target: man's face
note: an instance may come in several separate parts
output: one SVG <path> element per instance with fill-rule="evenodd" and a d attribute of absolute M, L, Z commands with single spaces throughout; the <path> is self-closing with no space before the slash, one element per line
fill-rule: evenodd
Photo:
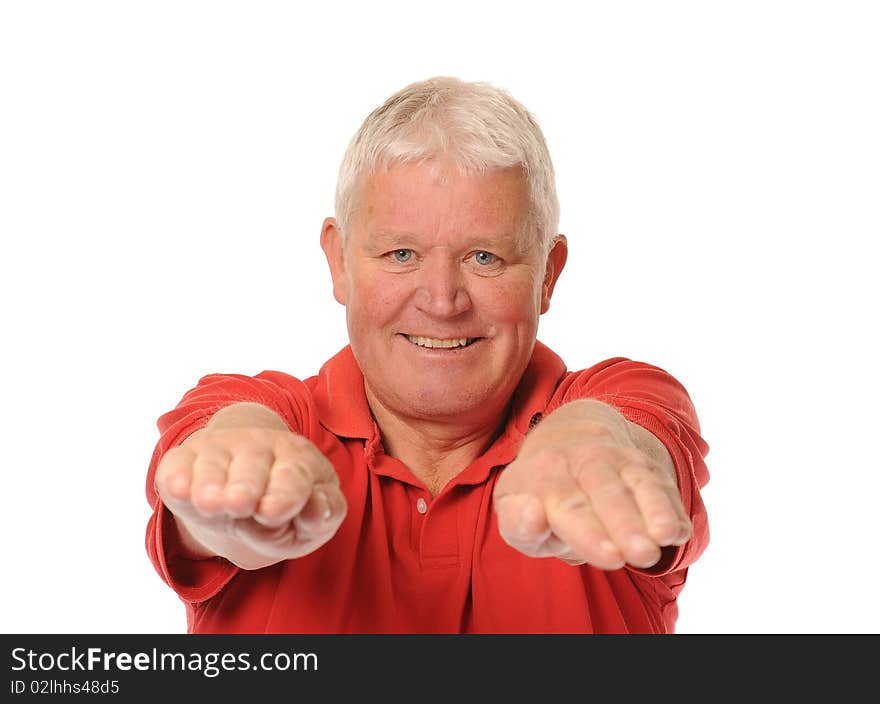
<path fill-rule="evenodd" d="M 566 259 L 565 239 L 561 237 L 545 260 L 538 241 L 522 242 L 530 204 L 526 183 L 520 168 L 502 169 L 479 175 L 463 175 L 453 167 L 432 171 L 429 165 L 398 164 L 362 179 L 357 210 L 342 245 L 334 219 L 326 220 L 321 240 L 333 275 L 335 298 L 346 306 L 348 331 L 353 351 L 364 374 L 367 397 L 375 410 L 377 403 L 400 418 L 483 424 L 497 422 L 530 358 L 536 337 L 539 317 L 547 308 L 553 287 Z"/>

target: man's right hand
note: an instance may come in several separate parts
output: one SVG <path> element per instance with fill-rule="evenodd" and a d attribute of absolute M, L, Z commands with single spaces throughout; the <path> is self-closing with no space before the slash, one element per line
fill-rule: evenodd
<path fill-rule="evenodd" d="M 319 548 L 333 537 L 346 515 L 347 505 L 333 466 L 311 441 L 290 431 L 264 427 L 226 427 L 212 428 L 210 424 L 177 447 L 168 450 L 161 459 L 156 472 L 156 487 L 163 502 L 174 515 L 185 546 L 194 557 L 223 556 L 244 569 L 259 569 L 283 560 L 301 557 Z"/>

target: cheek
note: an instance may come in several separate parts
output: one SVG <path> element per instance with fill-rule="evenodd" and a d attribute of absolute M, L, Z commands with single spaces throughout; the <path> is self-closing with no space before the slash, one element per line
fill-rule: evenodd
<path fill-rule="evenodd" d="M 490 315 L 494 321 L 502 322 L 520 322 L 538 317 L 540 306 L 540 290 L 533 286 L 531 282 L 512 281 L 508 282 L 494 281 L 493 285 L 487 286 L 485 291 L 481 291 L 479 297 L 480 307 L 483 313 Z"/>
<path fill-rule="evenodd" d="M 349 282 L 349 302 L 348 307 L 349 319 L 361 325 L 377 325 L 392 320 L 406 299 L 406 293 L 398 283 L 379 276 L 372 277 L 366 276 Z"/>

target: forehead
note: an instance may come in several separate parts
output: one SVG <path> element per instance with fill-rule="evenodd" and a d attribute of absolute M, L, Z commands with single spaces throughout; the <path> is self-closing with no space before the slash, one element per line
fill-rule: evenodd
<path fill-rule="evenodd" d="M 411 234 L 467 234 L 497 238 L 509 236 L 518 238 L 524 229 L 529 213 L 529 194 L 524 172 L 518 167 L 496 169 L 481 173 L 462 173 L 456 166 L 432 162 L 413 164 L 394 164 L 363 176 L 361 180 L 355 220 L 365 233 L 400 232 Z"/>

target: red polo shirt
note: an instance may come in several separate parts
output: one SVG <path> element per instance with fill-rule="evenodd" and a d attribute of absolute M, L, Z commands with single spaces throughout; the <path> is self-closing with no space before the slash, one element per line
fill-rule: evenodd
<path fill-rule="evenodd" d="M 709 480 L 704 458 L 708 450 L 687 392 L 673 377 L 657 367 L 617 357 L 578 372 L 569 372 L 558 356 L 539 342 L 514 397 L 512 411 L 505 430 L 491 446 L 435 496 L 399 461 L 385 453 L 364 393 L 362 374 L 348 345 L 325 364 L 317 375 L 303 380 L 269 370 L 253 377 L 217 373 L 203 377 L 173 410 L 158 418 L 160 437 L 149 467 L 146 490 L 153 512 L 146 530 L 146 548 L 156 570 L 185 603 L 189 633 L 578 633 L 673 632 L 677 614 L 676 599 L 685 582 L 687 568 L 703 552 L 708 540 L 706 513 L 698 491 Z M 612 571 L 569 565 L 555 558 L 529 558 L 509 546 L 500 536 L 492 503 L 493 488 L 504 467 L 513 460 L 529 426 L 564 402 L 581 397 L 597 398 L 616 407 L 630 420 L 653 432 L 666 446 L 674 461 L 685 505 L 694 524 L 694 536 L 685 546 L 666 549 L 660 563 L 647 571 L 626 567 Z M 242 570 L 221 557 L 195 561 L 182 558 L 171 514 L 159 500 L 154 487 L 154 472 L 163 452 L 203 426 L 218 409 L 241 400 L 261 403 L 278 413 L 293 431 L 310 438 L 335 466 L 349 510 L 337 534 L 327 544 L 307 556 L 254 571 Z"/>

